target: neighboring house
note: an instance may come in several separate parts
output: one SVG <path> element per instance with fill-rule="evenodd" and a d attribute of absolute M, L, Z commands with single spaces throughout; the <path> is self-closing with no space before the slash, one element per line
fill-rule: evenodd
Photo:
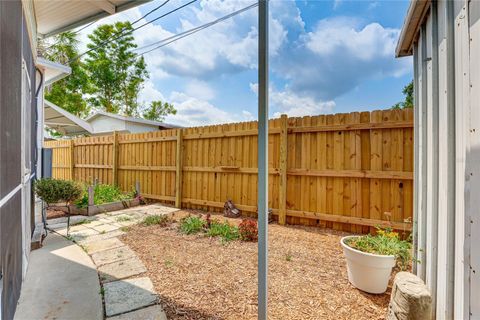
<path fill-rule="evenodd" d="M 53 129 L 66 136 L 91 135 L 103 135 L 112 134 L 113 132 L 132 133 L 147 132 L 175 128 L 176 126 L 157 121 L 148 120 L 139 118 L 128 117 L 110 113 L 99 111 L 84 120 L 72 114 L 60 107 L 46 100 L 44 102 L 44 123 L 46 127 Z"/>
<path fill-rule="evenodd" d="M 177 128 L 177 126 L 161 122 L 118 115 L 101 111 L 98 111 L 86 119 L 93 129 L 93 134 L 95 135 L 110 134 L 115 131 L 121 132 L 132 133 L 155 131 L 174 128 Z"/>
<path fill-rule="evenodd" d="M 32 180 L 41 177 L 40 157 L 43 138 L 43 90 L 45 83 L 51 83 L 69 72 L 68 68 L 60 66 L 37 57 L 37 39 L 74 28 L 108 15 L 142 4 L 147 1 L 117 0 L 75 1 L 31 0 L 0 1 L 0 273 L 0 319 L 13 319 L 22 284 L 27 268 L 32 231 L 35 225 L 34 198 L 32 191 Z"/>
<path fill-rule="evenodd" d="M 413 55 L 415 98 L 415 156 L 414 241 L 416 257 L 420 261 L 414 265 L 414 271 L 424 279 L 432 294 L 437 319 L 480 319 L 480 1 L 412 0 L 410 5 L 397 48 L 397 56 Z"/>

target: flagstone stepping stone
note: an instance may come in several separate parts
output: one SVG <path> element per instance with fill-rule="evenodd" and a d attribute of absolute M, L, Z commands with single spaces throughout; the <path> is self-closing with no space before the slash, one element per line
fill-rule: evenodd
<path fill-rule="evenodd" d="M 108 232 L 113 231 L 119 229 L 119 228 L 120 227 L 115 225 L 111 223 L 109 224 L 104 224 L 96 226 L 90 227 L 93 229 L 99 232 Z"/>
<path fill-rule="evenodd" d="M 114 230 L 114 231 L 102 233 L 97 234 L 78 241 L 79 244 L 86 245 L 91 242 L 104 240 L 107 239 L 120 236 L 126 233 L 120 230 Z"/>
<path fill-rule="evenodd" d="M 105 283 L 138 275 L 147 271 L 143 263 L 136 257 L 128 259 L 100 266 L 98 269 L 100 276 L 100 280 Z"/>
<path fill-rule="evenodd" d="M 100 233 L 99 232 L 93 229 L 87 228 L 75 231 L 72 231 L 73 227 L 71 229 L 70 227 L 70 231 L 69 235 L 74 239 L 72 240 L 77 241 L 75 242 L 81 241 L 91 236 L 97 235 Z M 67 230 L 65 229 L 64 229 L 65 231 Z"/>
<path fill-rule="evenodd" d="M 160 305 L 154 305 L 148 307 L 133 311 L 115 316 L 107 318 L 107 320 L 168 320 L 165 313 Z"/>
<path fill-rule="evenodd" d="M 102 240 L 89 242 L 86 244 L 84 246 L 86 250 L 89 254 L 93 254 L 98 252 L 107 250 L 124 246 L 124 243 L 119 240 L 118 238 L 115 237 L 111 238 Z"/>
<path fill-rule="evenodd" d="M 105 295 L 104 296 L 106 317 L 110 317 L 155 304 L 157 300 L 157 297 L 152 283 L 148 277 L 142 277 L 140 278 L 136 278 L 112 282 L 104 284 Z"/>
<path fill-rule="evenodd" d="M 126 246 L 121 246 L 123 247 L 118 247 L 108 250 L 97 252 L 92 255 L 92 259 L 97 267 L 119 261 L 124 260 L 131 258 L 136 257 L 135 253 L 130 248 Z"/>

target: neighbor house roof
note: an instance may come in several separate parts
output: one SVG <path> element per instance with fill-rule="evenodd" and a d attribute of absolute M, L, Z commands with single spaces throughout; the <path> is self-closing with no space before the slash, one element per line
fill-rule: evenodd
<path fill-rule="evenodd" d="M 61 133 L 65 135 L 73 135 L 92 134 L 93 130 L 92 126 L 88 123 L 80 118 L 72 114 L 60 107 L 54 104 L 47 100 L 44 100 L 44 124 L 48 127 L 56 130 Z"/>
<path fill-rule="evenodd" d="M 411 0 L 408 10 L 401 32 L 397 45 L 396 50 L 396 57 L 408 56 L 412 54 L 412 47 L 414 41 L 415 41 L 418 30 L 423 20 L 423 18 L 430 4 L 431 0 Z"/>
<path fill-rule="evenodd" d="M 165 123 L 163 122 L 144 119 L 125 116 L 120 115 L 106 112 L 102 111 L 97 111 L 96 113 L 89 116 L 85 121 L 90 122 L 96 118 L 101 116 L 110 117 L 116 119 L 118 119 L 124 121 L 137 123 L 147 125 L 155 126 L 165 128 L 165 129 L 178 128 L 179 126 L 174 125 Z"/>
<path fill-rule="evenodd" d="M 47 60 L 41 57 L 37 57 L 36 66 L 42 69 L 44 77 L 44 85 L 47 86 L 71 74 L 71 68 L 67 66 Z"/>
<path fill-rule="evenodd" d="M 88 0 L 66 1 L 55 1 L 33 0 L 33 5 L 35 16 L 37 23 L 37 31 L 40 37 L 46 37 L 60 33 L 97 20 L 110 15 L 138 6 L 152 0 Z"/>

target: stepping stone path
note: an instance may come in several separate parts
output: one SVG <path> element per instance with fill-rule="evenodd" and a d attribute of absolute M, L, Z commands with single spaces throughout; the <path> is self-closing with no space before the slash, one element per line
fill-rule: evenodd
<path fill-rule="evenodd" d="M 162 308 L 158 303 L 158 297 L 150 279 L 143 274 L 147 271 L 142 262 L 131 249 L 122 242 L 118 237 L 124 234 L 124 228 L 140 223 L 146 216 L 168 214 L 179 210 L 178 209 L 156 204 L 105 213 L 90 217 L 82 216 L 72 216 L 69 237 L 83 248 L 91 257 L 97 268 L 104 294 L 105 313 L 108 320 L 134 320 L 138 319 L 155 320 L 167 320 L 166 316 Z M 66 237 L 66 217 L 48 220 L 46 227 Z"/>

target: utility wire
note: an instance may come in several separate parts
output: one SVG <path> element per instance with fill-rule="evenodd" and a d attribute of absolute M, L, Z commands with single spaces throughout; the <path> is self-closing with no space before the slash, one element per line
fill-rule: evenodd
<path fill-rule="evenodd" d="M 170 0 L 166 0 L 161 4 L 150 11 L 138 19 L 131 23 L 133 25 L 137 23 L 148 16 L 152 13 L 156 11 L 166 5 Z"/>
<path fill-rule="evenodd" d="M 134 50 L 139 50 L 143 49 L 159 44 L 159 45 L 153 48 L 136 55 L 138 56 L 142 56 L 150 52 L 165 46 L 200 31 L 223 21 L 258 6 L 258 2 L 253 4 L 246 7 L 231 13 L 218 19 L 205 24 L 185 31 L 180 33 L 161 40 Z"/>
<path fill-rule="evenodd" d="M 134 32 L 154 22 L 175 12 L 199 0 L 191 0 L 185 4 L 170 11 L 158 17 L 139 26 L 133 29 L 126 32 L 122 32 L 118 35 L 115 35 L 114 38 L 108 38 L 98 45 L 78 55 L 70 60 L 69 63 L 70 63 L 95 50 L 102 46 Z M 166 0 L 162 5 L 162 6 L 166 4 L 166 3 L 171 0 Z M 151 13 L 151 12 L 147 14 L 147 15 Z"/>

